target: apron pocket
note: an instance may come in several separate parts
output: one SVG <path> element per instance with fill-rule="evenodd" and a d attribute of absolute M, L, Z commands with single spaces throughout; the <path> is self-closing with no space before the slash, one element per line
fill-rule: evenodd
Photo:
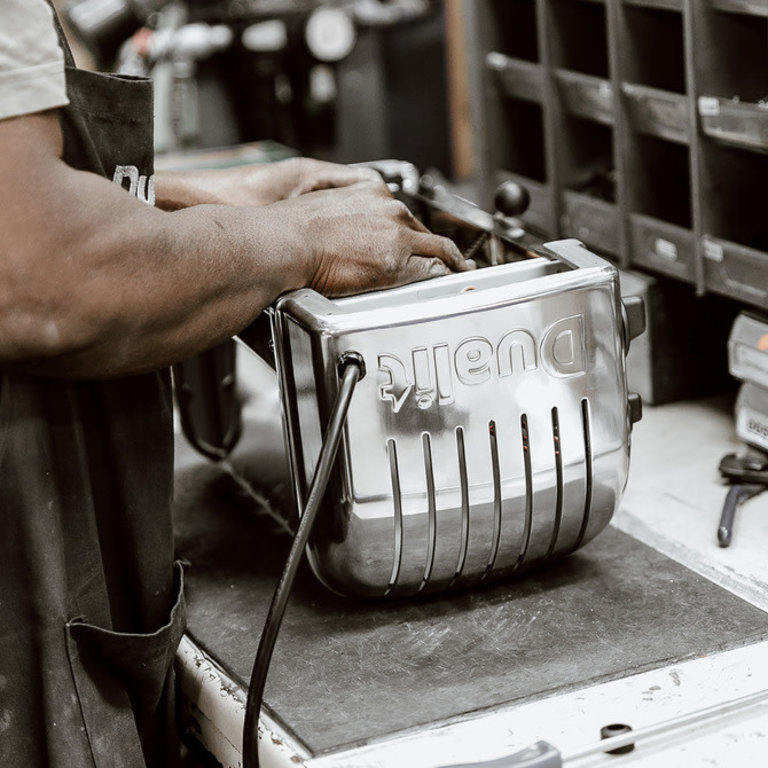
<path fill-rule="evenodd" d="M 172 717 L 173 690 L 172 681 L 174 657 L 185 627 L 186 609 L 183 593 L 183 569 L 178 562 L 175 566 L 176 599 L 166 624 L 153 633 L 137 634 L 113 632 L 77 619 L 67 623 L 67 649 L 86 728 L 89 733 L 99 734 L 98 741 L 89 738 L 96 768 L 140 766 L 154 762 L 146 754 L 143 759 L 139 734 L 146 753 L 149 741 L 155 742 L 161 736 L 156 726 L 169 724 L 163 717 Z"/>

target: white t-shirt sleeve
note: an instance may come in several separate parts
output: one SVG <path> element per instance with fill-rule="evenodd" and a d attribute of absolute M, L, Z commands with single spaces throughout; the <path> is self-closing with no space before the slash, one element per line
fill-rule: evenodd
<path fill-rule="evenodd" d="M 53 13 L 46 0 L 0 0 L 0 119 L 32 113 L 67 105 L 63 52 L 59 45 L 56 31 L 53 21 Z"/>

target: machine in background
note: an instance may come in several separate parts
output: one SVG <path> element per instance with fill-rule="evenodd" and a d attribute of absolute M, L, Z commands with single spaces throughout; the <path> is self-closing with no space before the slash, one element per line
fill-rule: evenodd
<path fill-rule="evenodd" d="M 735 408 L 737 436 L 748 446 L 743 454 L 728 454 L 722 459 L 719 469 L 722 476 L 731 484 L 727 494 L 718 530 L 718 539 L 720 546 L 727 547 L 731 542 L 736 511 L 743 502 L 768 489 L 768 321 L 748 313 L 743 313 L 737 319 L 733 327 L 729 341 L 729 368 L 732 375 L 742 381 Z"/>
<path fill-rule="evenodd" d="M 65 6 L 65 15 L 73 32 L 91 52 L 100 68 L 153 78 L 155 84 L 157 153 L 225 146 L 271 139 L 304 154 L 344 163 L 391 156 L 406 157 L 423 168 L 433 167 L 450 176 L 451 170 L 443 3 L 436 0 L 183 0 L 73 0 Z"/>

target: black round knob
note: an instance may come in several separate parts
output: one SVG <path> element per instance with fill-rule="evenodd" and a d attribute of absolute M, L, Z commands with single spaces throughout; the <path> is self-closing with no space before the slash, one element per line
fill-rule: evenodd
<path fill-rule="evenodd" d="M 630 725 L 621 723 L 614 723 L 601 728 L 600 734 L 602 739 L 607 739 L 633 731 Z M 635 747 L 634 743 L 630 743 L 620 747 L 606 750 L 607 753 L 616 755 L 623 754 L 633 751 Z"/>
<path fill-rule="evenodd" d="M 514 217 L 519 216 L 527 210 L 530 202 L 530 197 L 528 191 L 521 185 L 512 181 L 505 181 L 497 189 L 494 195 L 494 206 L 497 212 L 505 216 Z"/>

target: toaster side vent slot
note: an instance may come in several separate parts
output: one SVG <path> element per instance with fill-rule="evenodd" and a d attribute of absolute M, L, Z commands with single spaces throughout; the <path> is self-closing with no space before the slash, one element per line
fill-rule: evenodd
<path fill-rule="evenodd" d="M 494 518 L 492 539 L 489 556 L 483 578 L 489 574 L 493 568 L 498 554 L 501 530 L 502 495 L 501 490 L 501 478 L 496 423 L 492 419 L 489 423 L 489 434 L 493 483 L 493 508 Z"/>
<path fill-rule="evenodd" d="M 591 430 L 591 420 L 590 405 L 588 400 L 585 397 L 581 402 L 582 421 L 584 441 L 585 471 L 585 498 L 584 509 L 581 527 L 576 542 L 574 546 L 574 550 L 580 547 L 586 532 L 589 521 L 592 499 L 593 477 L 593 464 Z"/>
<path fill-rule="evenodd" d="M 389 594 L 398 581 L 402 564 L 403 530 L 402 501 L 396 442 L 394 439 L 388 439 L 387 444 L 393 497 L 394 517 L 394 548 L 392 569 L 388 586 L 385 592 L 385 596 Z"/>
<path fill-rule="evenodd" d="M 520 421 L 521 436 L 525 482 L 525 512 L 524 527 L 520 551 L 515 567 L 519 567 L 526 556 L 530 541 L 532 526 L 533 498 L 533 485 L 530 442 L 528 428 L 527 415 L 522 413 Z"/>
<path fill-rule="evenodd" d="M 436 547 L 437 521 L 436 516 L 436 496 L 431 449 L 431 439 L 429 433 L 424 432 L 422 436 L 422 440 L 427 491 L 428 517 L 427 550 L 422 581 L 417 591 L 421 591 L 429 581 L 433 569 Z"/>
<path fill-rule="evenodd" d="M 556 545 L 559 534 L 562 518 L 563 492 L 563 477 L 562 456 L 560 442 L 560 436 L 559 415 L 557 407 L 553 407 L 551 413 L 552 424 L 553 446 L 556 478 L 555 476 L 556 488 L 555 511 L 555 518 L 550 543 L 545 557 L 549 558 L 552 554 Z"/>
<path fill-rule="evenodd" d="M 469 541 L 470 512 L 469 503 L 469 487 L 465 448 L 464 431 L 462 427 L 456 427 L 456 440 L 459 471 L 459 478 L 461 493 L 461 523 L 460 548 L 454 577 L 450 585 L 461 576 L 466 563 Z"/>

